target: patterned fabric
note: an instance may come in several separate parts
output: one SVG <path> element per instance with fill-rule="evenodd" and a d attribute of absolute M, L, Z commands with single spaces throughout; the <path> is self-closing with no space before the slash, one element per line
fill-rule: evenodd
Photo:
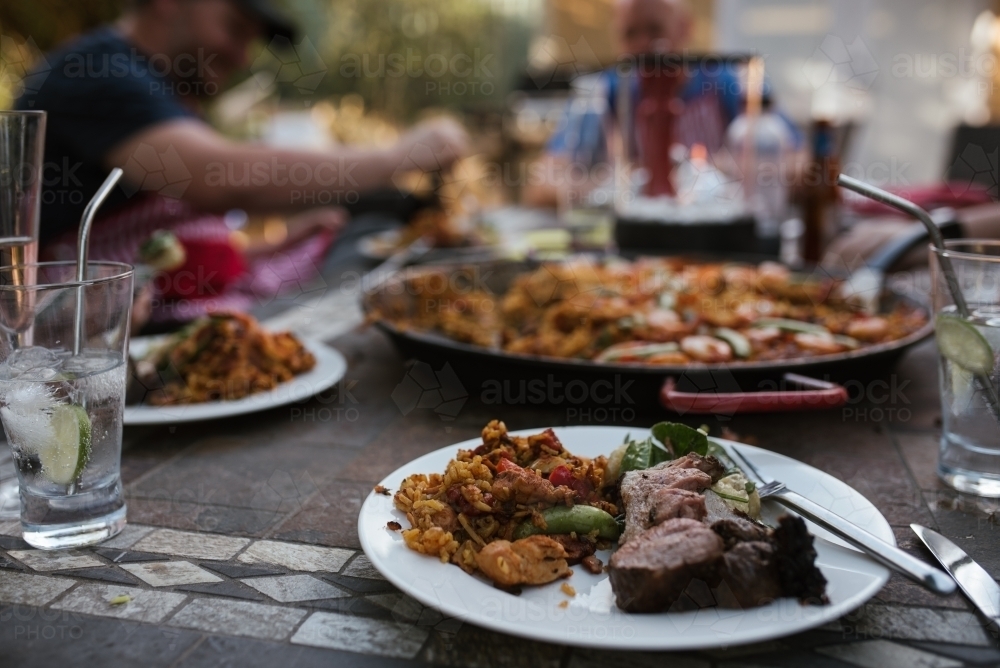
<path fill-rule="evenodd" d="M 189 298 L 155 298 L 151 322 L 158 324 L 187 322 L 213 311 L 226 310 L 246 311 L 268 303 L 279 296 L 293 290 L 301 290 L 317 275 L 323 258 L 336 237 L 332 232 L 324 231 L 282 250 L 256 257 L 247 263 L 246 270 L 232 280 L 224 280 L 222 289 L 212 275 L 217 269 L 210 266 L 184 267 L 195 275 L 189 276 L 192 286 Z M 95 222 L 91 231 L 89 259 L 114 261 L 135 264 L 138 260 L 140 246 L 157 230 L 172 230 L 186 248 L 209 247 L 228 242 L 231 233 L 222 216 L 198 212 L 184 201 L 151 193 L 135 199 Z M 73 260 L 76 256 L 76 231 L 59 236 L 56 241 L 41 250 L 43 260 Z M 167 274 L 158 274 L 152 280 L 154 291 L 165 293 L 161 281 L 170 280 Z"/>

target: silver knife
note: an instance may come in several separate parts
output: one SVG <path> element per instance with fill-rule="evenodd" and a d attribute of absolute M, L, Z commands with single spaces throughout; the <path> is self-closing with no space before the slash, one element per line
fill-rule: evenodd
<path fill-rule="evenodd" d="M 904 574 L 937 594 L 946 595 L 955 591 L 955 581 L 945 573 L 874 535 L 828 509 L 785 487 L 784 483 L 758 470 L 739 448 L 732 446 L 726 450 L 749 478 L 755 479 L 760 499 L 771 498 L 858 548 L 879 562 Z"/>
<path fill-rule="evenodd" d="M 963 592 L 994 625 L 1000 626 L 1000 586 L 983 567 L 978 564 L 953 542 L 939 533 L 918 524 L 910 524 L 911 528 L 947 571 L 956 581 Z"/>

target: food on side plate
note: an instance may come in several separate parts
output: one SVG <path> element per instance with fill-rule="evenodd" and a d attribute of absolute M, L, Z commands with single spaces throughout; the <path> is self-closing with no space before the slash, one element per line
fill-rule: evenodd
<path fill-rule="evenodd" d="M 134 363 L 134 373 L 130 375 L 129 403 L 141 401 L 154 405 L 168 405 L 235 400 L 256 393 L 270 390 L 315 366 L 315 358 L 294 335 L 288 332 L 269 333 L 251 316 L 235 313 L 215 313 L 192 323 Z"/>
<path fill-rule="evenodd" d="M 594 552 L 619 544 L 606 567 L 618 607 L 629 612 L 679 611 L 702 607 L 747 608 L 788 597 L 809 603 L 825 603 L 825 579 L 815 564 L 816 553 L 803 519 L 783 515 L 774 529 L 760 523 L 760 499 L 755 488 L 719 445 L 709 441 L 704 431 L 673 423 L 657 423 L 646 440 L 628 439 L 608 455 L 589 459 L 568 453 L 552 429 L 526 437 L 509 435 L 503 422 L 493 420 L 484 429 L 482 446 L 460 451 L 443 472 L 407 476 L 394 498 L 394 506 L 406 515 L 410 528 L 401 532 L 407 547 L 484 576 L 503 588 L 546 584 L 573 574 L 570 566 L 579 563 L 590 573 L 601 573 L 603 565 Z"/>
<path fill-rule="evenodd" d="M 379 256 L 388 256 L 407 247 L 419 239 L 425 239 L 432 248 L 456 248 L 481 245 L 487 242 L 485 232 L 477 227 L 469 223 L 467 218 L 438 208 L 425 208 L 417 212 L 408 224 L 392 232 L 373 236 L 369 242 L 371 252 Z"/>
<path fill-rule="evenodd" d="M 799 277 L 780 264 L 766 262 L 757 266 L 737 264 L 697 264 L 680 259 L 645 258 L 632 262 L 617 260 L 598 262 L 582 257 L 565 262 L 547 264 L 516 277 L 502 295 L 456 280 L 439 270 L 416 271 L 407 276 L 406 299 L 379 299 L 371 301 L 371 318 L 385 320 L 400 328 L 436 332 L 457 341 L 520 354 L 589 360 L 601 363 L 661 365 L 771 361 L 836 354 L 900 339 L 924 327 L 928 321 L 924 311 L 903 305 L 877 315 L 866 314 L 854 303 L 841 297 L 837 281 L 823 277 Z"/>

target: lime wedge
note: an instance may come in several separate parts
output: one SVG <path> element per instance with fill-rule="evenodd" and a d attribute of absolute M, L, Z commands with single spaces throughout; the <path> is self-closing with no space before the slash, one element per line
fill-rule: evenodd
<path fill-rule="evenodd" d="M 988 341 L 973 325 L 962 318 L 946 314 L 939 314 L 935 321 L 935 331 L 939 350 L 943 356 L 960 367 L 974 373 L 992 374 L 995 363 L 993 351 Z"/>
<path fill-rule="evenodd" d="M 52 440 L 38 449 L 43 474 L 55 484 L 70 485 L 79 477 L 89 457 L 91 446 L 91 422 L 86 412 L 81 406 L 60 404 L 53 409 L 51 418 L 52 432 Z"/>

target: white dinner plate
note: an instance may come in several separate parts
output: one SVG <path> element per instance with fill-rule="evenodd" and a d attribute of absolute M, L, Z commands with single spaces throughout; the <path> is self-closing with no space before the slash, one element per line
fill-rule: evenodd
<path fill-rule="evenodd" d="M 124 425 L 135 425 L 172 424 L 222 418 L 261 411 L 305 400 L 335 385 L 344 377 L 348 363 L 338 351 L 320 342 L 306 339 L 301 342 L 316 357 L 316 365 L 309 371 L 280 384 L 271 390 L 258 393 L 234 401 L 215 401 L 193 404 L 164 406 L 138 405 L 126 405 L 124 413 Z M 130 354 L 135 358 L 140 358 L 157 339 L 139 337 L 130 341 Z"/>
<path fill-rule="evenodd" d="M 359 514 L 359 541 L 370 561 L 391 583 L 420 602 L 458 620 L 516 636 L 569 645 L 607 649 L 678 650 L 731 646 L 791 635 L 837 619 L 874 596 L 888 580 L 889 571 L 861 553 L 835 540 L 817 540 L 817 563 L 827 580 L 828 606 L 805 606 L 793 599 L 782 599 L 769 605 L 743 610 L 709 608 L 683 613 L 633 614 L 616 608 L 608 574 L 593 575 L 576 566 L 570 578 L 539 587 L 524 587 L 519 597 L 496 589 L 484 578 L 467 574 L 457 567 L 407 549 L 399 532 L 388 530 L 385 523 L 393 519 L 408 527 L 404 514 L 394 509 L 391 496 L 370 493 Z M 864 496 L 834 477 L 783 455 L 746 445 L 740 447 L 760 470 L 785 482 L 787 486 L 894 545 L 894 536 L 886 519 Z M 610 453 L 635 428 L 593 427 L 556 427 L 555 432 L 569 452 L 589 457 Z M 459 449 L 471 449 L 481 444 L 481 439 L 472 439 L 422 456 L 390 474 L 381 484 L 395 492 L 404 478 L 415 473 L 442 472 Z M 765 501 L 762 519 L 771 524 L 785 510 Z M 559 587 L 567 581 L 577 592 L 571 599 Z M 829 533 L 809 523 L 812 534 L 832 539 Z M 516 435 L 537 434 L 541 429 L 518 431 Z M 734 442 L 713 438 L 728 449 Z M 611 552 L 597 552 L 605 564 Z"/>

